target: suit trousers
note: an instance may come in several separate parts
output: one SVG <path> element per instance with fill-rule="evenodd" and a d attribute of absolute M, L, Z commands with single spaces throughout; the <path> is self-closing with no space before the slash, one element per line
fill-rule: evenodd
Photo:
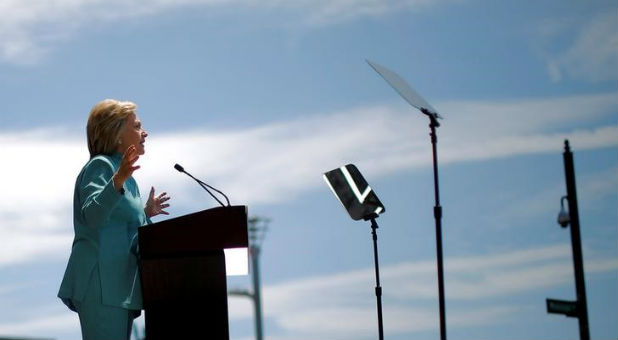
<path fill-rule="evenodd" d="M 130 333 L 132 329 L 133 321 L 135 317 L 139 316 L 140 311 L 130 310 L 120 307 L 110 306 L 102 304 L 101 287 L 98 267 L 95 269 L 90 281 L 84 301 L 74 303 L 79 316 L 82 335 L 83 340 L 111 340 L 130 339 Z"/>

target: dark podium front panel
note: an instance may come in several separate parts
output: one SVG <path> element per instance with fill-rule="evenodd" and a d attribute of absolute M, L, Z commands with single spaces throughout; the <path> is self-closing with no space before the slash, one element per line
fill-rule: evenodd
<path fill-rule="evenodd" d="M 229 339 L 225 259 L 223 249 L 232 248 L 248 247 L 247 228 L 247 210 L 245 206 L 215 208 L 149 225 L 138 229 L 139 237 L 142 290 L 145 313 L 146 333 L 147 339 L 178 338 L 198 338 Z"/>

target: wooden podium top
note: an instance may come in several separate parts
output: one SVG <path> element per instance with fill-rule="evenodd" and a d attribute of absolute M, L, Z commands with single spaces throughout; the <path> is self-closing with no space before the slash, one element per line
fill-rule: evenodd
<path fill-rule="evenodd" d="M 179 256 L 204 253 L 223 249 L 248 247 L 247 220 L 247 206 L 231 206 L 229 207 L 218 207 L 170 219 L 138 228 L 140 254 L 141 258 L 149 258 Z"/>

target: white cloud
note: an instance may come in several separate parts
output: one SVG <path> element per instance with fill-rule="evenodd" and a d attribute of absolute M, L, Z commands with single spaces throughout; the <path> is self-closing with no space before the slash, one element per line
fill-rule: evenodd
<path fill-rule="evenodd" d="M 140 1 L 132 0 L 58 0 L 54 1 L 38 0 L 3 0 L 0 4 L 0 58 L 12 63 L 21 64 L 35 64 L 60 42 L 67 40 L 85 26 L 107 25 L 119 21 L 157 15 L 171 10 L 199 6 L 228 8 L 277 9 L 298 13 L 303 19 L 295 21 L 310 25 L 322 25 L 363 16 L 374 16 L 398 10 L 423 8 L 442 1 L 430 0 L 302 0 L 294 1 L 264 0 L 149 0 Z"/>
<path fill-rule="evenodd" d="M 488 102 L 453 102 L 443 103 L 440 110 L 447 118 L 442 127 L 438 128 L 439 148 L 438 154 L 442 163 L 506 157 L 515 155 L 550 152 L 562 153 L 564 140 L 569 139 L 574 152 L 581 150 L 618 145 L 618 125 L 602 125 L 597 123 L 605 117 L 611 117 L 617 109 L 615 94 L 607 94 L 575 96 L 559 98 L 549 98 Z"/>
<path fill-rule="evenodd" d="M 563 79 L 565 74 L 574 79 L 580 79 L 592 82 L 596 82 L 616 79 L 618 52 L 618 35 L 617 20 L 615 11 L 608 11 L 592 18 L 577 34 L 569 47 L 562 52 L 550 58 L 547 65 L 549 74 L 553 81 L 559 81 Z M 567 28 L 563 25 L 559 25 L 561 31 Z M 554 28 L 550 35 L 557 35 Z"/>
<path fill-rule="evenodd" d="M 400 10 L 418 10 L 441 3 L 448 1 L 446 0 L 343 0 L 301 0 L 287 3 L 281 1 L 273 3 L 298 8 L 304 10 L 308 10 L 307 23 L 320 25 L 343 21 L 365 16 L 377 16 Z"/>
<path fill-rule="evenodd" d="M 439 111 L 446 117 L 445 128 L 452 127 L 458 128 L 457 137 L 461 134 L 477 139 L 486 139 L 495 135 L 532 135 L 540 132 L 555 131 L 559 129 L 573 131 L 574 124 L 588 124 L 593 123 L 604 117 L 611 117 L 610 112 L 614 114 L 617 109 L 616 93 L 601 93 L 599 94 L 577 95 L 562 97 L 532 98 L 519 98 L 507 100 L 483 101 L 462 101 L 441 103 Z M 482 129 L 486 130 L 487 135 L 474 133 Z"/>
<path fill-rule="evenodd" d="M 10 240 L 0 251 L 0 265 L 24 262 L 43 255 L 58 254 L 58 250 L 70 245 L 73 235 L 71 214 L 72 196 L 75 177 L 88 156 L 88 152 L 72 139 L 60 138 L 67 132 L 55 129 L 0 134 L 0 143 L 2 147 L 0 154 L 9 165 L 2 168 L 4 194 L 12 199 L 4 199 L 0 205 L 0 218 L 3 222 L 0 228 L 0 237 L 5 240 Z"/>
<path fill-rule="evenodd" d="M 297 305 L 295 310 L 285 314 L 277 315 L 275 319 L 277 326 L 282 328 L 283 334 L 275 338 L 282 339 L 322 339 L 326 338 L 347 339 L 359 339 L 377 336 L 378 328 L 375 301 L 369 301 L 373 303 L 361 307 L 357 306 L 318 308 L 305 311 L 302 305 Z M 401 334 L 409 334 L 419 332 L 436 330 L 438 323 L 437 313 L 432 307 L 422 308 L 386 306 L 383 311 L 383 318 L 385 337 Z M 497 307 L 484 307 L 472 308 L 464 312 L 450 313 L 448 323 L 449 329 L 501 323 L 508 315 L 518 311 L 513 307 L 499 306 Z"/>
<path fill-rule="evenodd" d="M 500 298 L 508 298 L 523 293 L 565 284 L 573 280 L 571 252 L 569 245 L 549 245 L 542 247 L 509 252 L 471 256 L 449 257 L 445 259 L 446 293 L 449 304 L 449 327 L 454 328 L 501 323 L 526 309 L 526 302 L 522 301 L 520 305 L 505 301 L 501 306 Z M 374 291 L 375 281 L 373 268 L 304 278 L 263 287 L 263 303 L 265 316 L 276 323 L 288 338 L 357 338 L 373 334 L 377 329 Z M 437 308 L 436 268 L 435 260 L 403 263 L 381 267 L 385 327 L 391 335 L 437 329 Z M 614 272 L 618 270 L 617 258 L 587 258 L 586 265 L 588 279 L 595 273 Z M 233 319 L 246 318 L 251 306 L 247 305 L 244 310 L 231 308 L 229 316 Z M 484 304 L 491 299 L 491 307 Z"/>
<path fill-rule="evenodd" d="M 536 313 L 546 315 L 541 302 L 531 311 L 528 302 L 524 300 L 514 303 L 512 297 L 541 289 L 551 290 L 555 287 L 570 283 L 573 279 L 570 247 L 566 245 L 547 245 L 542 247 L 507 252 L 445 258 L 446 290 L 448 305 L 448 325 L 450 330 L 505 323 L 520 313 Z M 277 331 L 267 332 L 281 339 L 321 339 L 325 338 L 356 339 L 374 335 L 377 331 L 375 296 L 373 290 L 375 283 L 373 267 L 327 275 L 318 275 L 262 286 L 262 293 L 264 317 L 275 324 Z M 436 274 L 435 260 L 425 261 L 410 261 L 381 267 L 381 284 L 384 290 L 383 301 L 384 324 L 387 335 L 406 334 L 438 330 Z M 57 302 L 52 306 L 40 307 L 25 318 L 18 318 L 0 323 L 0 333 L 25 336 L 37 334 L 74 334 L 79 330 L 77 315 L 67 310 Z M 597 258 L 594 254 L 585 260 L 588 289 L 595 289 L 594 273 L 618 272 L 618 258 Z M 253 318 L 253 308 L 248 299 L 230 297 L 229 302 L 230 323 Z M 3 287 L 4 294 L 10 294 L 15 287 Z M 138 327 L 143 327 L 143 316 L 137 321 Z"/>
<path fill-rule="evenodd" d="M 581 189 L 578 193 L 578 197 L 581 197 L 581 202 L 586 202 L 601 198 L 602 199 L 616 193 L 616 188 L 618 188 L 618 177 L 615 175 L 618 174 L 618 168 L 614 167 L 593 176 L 585 176 L 581 179 L 584 184 L 577 190 Z"/>
<path fill-rule="evenodd" d="M 557 173 L 555 181 L 556 185 L 549 184 L 525 200 L 515 201 L 503 208 L 501 212 L 497 213 L 494 217 L 496 225 L 501 221 L 508 221 L 524 217 L 535 216 L 549 212 L 554 213 L 556 218 L 558 214 L 560 205 L 560 198 L 566 194 L 566 187 L 562 173 Z M 577 177 L 578 202 L 580 211 L 589 209 L 598 205 L 598 202 L 616 195 L 616 189 L 618 186 L 618 168 L 615 167 Z"/>
<path fill-rule="evenodd" d="M 195 208 L 212 206 L 209 198 L 192 180 L 172 170 L 173 164 L 180 163 L 196 176 L 227 193 L 233 204 L 256 205 L 290 200 L 307 191 L 324 187 L 321 176 L 323 172 L 347 163 L 356 163 L 363 172 L 372 178 L 386 176 L 398 171 L 431 165 L 431 150 L 425 118 L 409 110 L 398 112 L 389 107 L 375 106 L 275 123 L 237 131 L 214 132 L 199 129 L 148 137 L 147 155 L 138 161 L 143 167 L 135 174 L 145 197 L 151 184 L 159 191 L 171 191 L 174 206 Z M 605 147 L 615 147 L 618 143 L 618 126 L 594 124 L 590 127 L 577 128 L 600 120 L 616 112 L 615 94 L 604 94 L 562 98 L 497 102 L 452 102 L 439 105 L 446 119 L 438 131 L 440 164 L 542 152 L 562 152 L 563 138 L 569 138 L 575 151 Z M 0 134 L 0 156 L 9 166 L 3 167 L 3 178 L 11 180 L 3 183 L 3 194 L 12 199 L 0 202 L 0 215 L 4 223 L 0 227 L 0 238 L 12 241 L 0 249 L 0 265 L 22 262 L 44 254 L 67 256 L 72 236 L 72 196 L 75 177 L 89 156 L 81 138 L 72 137 L 64 130 L 52 129 Z"/>
<path fill-rule="evenodd" d="M 30 320 L 0 323 L 0 334 L 16 336 L 27 336 L 33 334 L 56 334 L 60 331 L 66 331 L 64 330 L 79 328 L 79 323 L 78 314 L 71 312 L 64 312 L 51 315 L 40 316 Z"/>

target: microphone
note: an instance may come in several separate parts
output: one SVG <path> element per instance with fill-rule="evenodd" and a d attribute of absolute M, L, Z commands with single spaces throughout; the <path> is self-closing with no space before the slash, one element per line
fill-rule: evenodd
<path fill-rule="evenodd" d="M 185 171 L 183 167 L 179 164 L 175 164 L 174 167 L 178 172 L 184 173 L 193 179 L 205 190 L 223 207 L 225 207 L 225 205 L 207 188 L 209 188 L 221 194 L 226 200 L 228 208 L 230 205 L 230 203 L 228 198 L 224 193 L 217 189 L 196 178 L 189 173 Z"/>

